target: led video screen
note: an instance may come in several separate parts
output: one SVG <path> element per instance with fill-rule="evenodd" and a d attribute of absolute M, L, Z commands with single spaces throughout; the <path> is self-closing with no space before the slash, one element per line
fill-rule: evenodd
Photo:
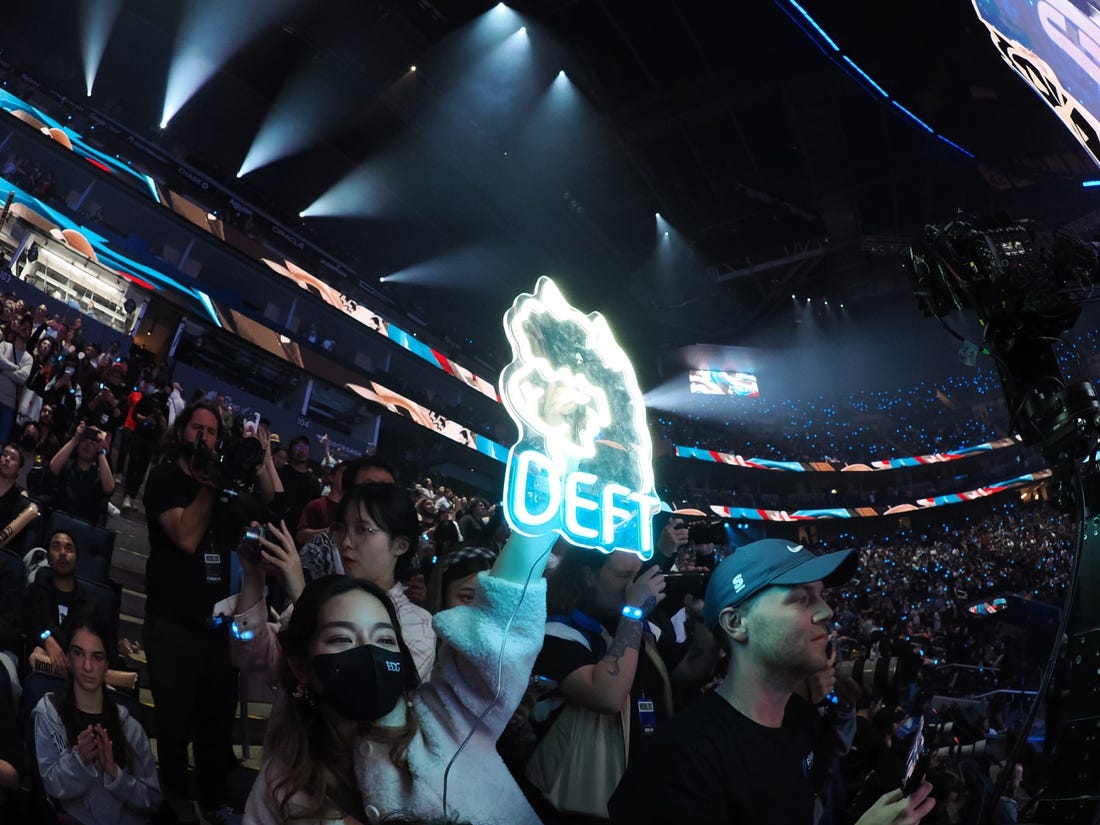
<path fill-rule="evenodd" d="M 756 376 L 750 373 L 713 370 L 691 370 L 689 374 L 691 393 L 711 395 L 728 395 L 748 397 L 759 397 L 759 390 Z"/>
<path fill-rule="evenodd" d="M 976 12 L 989 31 L 995 48 L 1008 65 L 1040 95 L 1100 166 L 1100 45 L 1100 0 L 973 0 Z"/>

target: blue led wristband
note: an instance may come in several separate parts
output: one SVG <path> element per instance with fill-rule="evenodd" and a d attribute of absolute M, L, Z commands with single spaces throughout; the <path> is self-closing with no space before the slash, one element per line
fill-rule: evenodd
<path fill-rule="evenodd" d="M 644 614 L 642 608 L 629 605 L 625 605 L 622 609 L 621 614 L 626 618 L 639 621 L 643 620 Z"/>

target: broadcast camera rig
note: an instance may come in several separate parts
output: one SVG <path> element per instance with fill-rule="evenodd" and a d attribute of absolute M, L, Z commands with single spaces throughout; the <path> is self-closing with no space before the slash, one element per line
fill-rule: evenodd
<path fill-rule="evenodd" d="M 914 292 L 924 313 L 941 319 L 956 311 L 974 311 L 984 329 L 984 351 L 995 360 L 1010 414 L 1009 429 L 1027 444 L 1039 444 L 1053 472 L 1055 504 L 1080 516 L 1074 582 L 1069 594 L 1069 611 L 1063 621 L 1070 643 L 1071 694 L 1062 725 L 1052 782 L 1040 806 L 1038 821 L 1094 825 L 1100 815 L 1100 610 L 1100 599 L 1092 594 L 1100 583 L 1100 467 L 1095 460 L 1100 438 L 1100 400 L 1090 381 L 1065 382 L 1053 347 L 1079 318 L 1082 303 L 1092 298 L 1093 282 L 1100 270 L 1098 248 L 1063 230 L 1044 237 L 1026 223 L 1004 219 L 982 222 L 958 219 L 942 226 L 929 226 L 912 244 L 905 265 L 913 281 Z M 1053 653 L 1042 687 L 1048 685 Z M 1042 688 L 1034 704 L 1042 702 Z"/>

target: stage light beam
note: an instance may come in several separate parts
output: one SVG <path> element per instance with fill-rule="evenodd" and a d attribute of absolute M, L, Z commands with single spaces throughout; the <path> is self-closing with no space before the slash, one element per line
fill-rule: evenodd
<path fill-rule="evenodd" d="M 376 169 L 374 164 L 368 161 L 341 179 L 310 205 L 299 213 L 302 218 L 331 217 L 365 217 L 369 218 L 396 217 L 407 211 L 390 186 L 386 184 L 382 170 Z"/>
<path fill-rule="evenodd" d="M 252 38 L 274 21 L 283 18 L 304 0 L 238 0 L 228 3 L 217 0 L 192 0 L 183 13 L 174 53 L 170 65 L 160 126 L 164 128 L 193 95 L 238 51 Z"/>
<path fill-rule="evenodd" d="M 79 11 L 79 22 L 81 49 L 87 96 L 92 95 L 96 77 L 110 36 L 123 4 L 123 0 L 81 0 Z"/>

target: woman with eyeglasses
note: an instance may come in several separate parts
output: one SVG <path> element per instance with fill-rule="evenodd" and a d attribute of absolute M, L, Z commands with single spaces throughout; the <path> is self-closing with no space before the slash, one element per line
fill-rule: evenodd
<path fill-rule="evenodd" d="M 403 636 L 421 678 L 425 679 L 431 671 L 435 658 L 436 638 L 430 613 L 409 601 L 399 581 L 412 558 L 412 552 L 417 546 L 419 529 L 415 508 L 407 492 L 396 484 L 372 482 L 345 490 L 328 531 L 339 555 L 335 560 L 337 572 L 372 583 L 382 589 L 394 605 Z M 249 644 L 234 647 L 234 662 L 245 671 L 266 673 L 273 684 L 277 681 L 282 658 L 275 636 L 289 620 L 293 605 L 283 615 L 278 624 L 267 622 L 267 606 L 263 596 L 264 575 L 269 571 L 279 576 L 291 601 L 296 602 L 306 585 L 298 553 L 289 529 L 267 524 L 266 535 L 250 550 L 244 546 L 239 553 L 245 573 L 241 592 L 237 597 L 232 634 Z"/>

